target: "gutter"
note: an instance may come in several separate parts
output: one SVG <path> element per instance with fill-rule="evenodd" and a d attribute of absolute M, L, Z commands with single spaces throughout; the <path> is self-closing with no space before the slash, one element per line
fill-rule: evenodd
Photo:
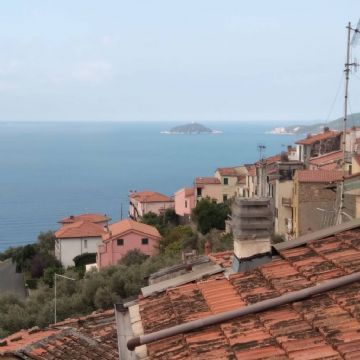
<path fill-rule="evenodd" d="M 182 334 L 201 329 L 205 327 L 218 324 L 238 317 L 256 313 L 271 309 L 275 307 L 294 302 L 303 300 L 315 295 L 329 291 L 352 283 L 360 280 L 360 271 L 352 274 L 343 276 L 338 278 L 327 281 L 311 287 L 285 294 L 275 298 L 266 300 L 238 309 L 196 320 L 151 333 L 132 338 L 127 342 L 127 346 L 130 351 L 134 351 L 135 348 L 139 346 L 161 340 L 175 335 Z"/>

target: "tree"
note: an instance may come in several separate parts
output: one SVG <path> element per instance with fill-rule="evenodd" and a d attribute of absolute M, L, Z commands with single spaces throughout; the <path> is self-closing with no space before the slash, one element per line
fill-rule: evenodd
<path fill-rule="evenodd" d="M 153 212 L 150 211 L 150 212 L 145 213 L 142 217 L 140 221 L 145 224 L 150 225 L 156 227 L 158 227 L 160 224 L 160 219 L 158 215 Z"/>
<path fill-rule="evenodd" d="M 13 253 L 12 258 L 13 263 L 16 263 L 16 271 L 19 272 L 30 271 L 31 261 L 36 254 L 38 249 L 36 244 L 27 244 L 29 245 L 22 246 L 17 248 L 15 252 Z"/>
<path fill-rule="evenodd" d="M 233 240 L 233 235 L 231 234 L 224 234 L 223 231 L 215 229 L 211 229 L 210 232 L 203 236 L 201 243 L 202 249 L 204 249 L 206 240 L 210 243 L 211 247 L 211 252 L 219 252 L 229 250 L 233 250 L 234 245 Z"/>
<path fill-rule="evenodd" d="M 192 212 L 192 219 L 196 222 L 198 230 L 203 234 L 207 233 L 212 229 L 225 230 L 225 221 L 230 213 L 230 208 L 228 204 L 224 203 L 216 203 L 212 201 L 208 198 L 204 198 L 199 201 L 196 205 Z"/>
<path fill-rule="evenodd" d="M 47 253 L 54 254 L 55 246 L 55 242 L 56 238 L 54 232 L 50 231 L 46 231 L 48 232 L 41 232 L 39 233 L 37 242 L 39 247 L 39 251 L 43 253 Z"/>
<path fill-rule="evenodd" d="M 120 263 L 126 266 L 137 265 L 139 265 L 143 263 L 148 257 L 148 256 L 143 253 L 138 249 L 134 249 L 129 251 L 124 255 L 120 261 Z"/>
<path fill-rule="evenodd" d="M 188 250 L 197 249 L 197 234 L 193 231 L 191 227 L 185 225 L 183 226 L 179 226 L 169 229 L 165 235 L 160 241 L 159 244 L 160 252 L 165 253 L 168 248 L 168 254 L 176 255 L 178 251 L 178 255 L 183 250 Z"/>

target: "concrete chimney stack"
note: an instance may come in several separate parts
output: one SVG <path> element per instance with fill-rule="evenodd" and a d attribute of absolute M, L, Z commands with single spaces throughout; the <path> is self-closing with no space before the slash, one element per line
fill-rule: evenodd
<path fill-rule="evenodd" d="M 247 198 L 236 198 L 233 203 L 232 208 L 232 221 L 231 225 L 234 238 L 234 249 L 233 270 L 237 272 L 248 271 L 258 266 L 271 260 L 271 236 L 273 229 L 273 215 L 270 206 L 270 198 L 245 199 Z"/>

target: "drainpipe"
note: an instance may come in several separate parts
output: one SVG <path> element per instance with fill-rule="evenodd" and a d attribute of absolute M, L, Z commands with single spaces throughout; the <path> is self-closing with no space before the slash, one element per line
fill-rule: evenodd
<path fill-rule="evenodd" d="M 339 287 L 347 285 L 360 280 L 360 272 L 359 272 L 344 276 L 331 280 L 327 281 L 311 287 L 296 291 L 271 299 L 263 301 L 238 309 L 200 319 L 148 334 L 133 338 L 128 341 L 127 344 L 128 349 L 132 351 L 138 346 L 161 340 L 173 336 L 186 333 L 209 326 L 214 325 L 228 321 L 238 317 L 256 313 L 271 309 L 275 307 L 294 302 L 303 300 L 315 295 L 335 289 Z"/>

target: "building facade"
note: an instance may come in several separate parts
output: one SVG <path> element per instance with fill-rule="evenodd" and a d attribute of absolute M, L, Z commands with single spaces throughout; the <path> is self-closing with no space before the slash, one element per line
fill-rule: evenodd
<path fill-rule="evenodd" d="M 155 227 L 137 222 L 131 219 L 125 219 L 109 225 L 109 231 L 102 236 L 102 242 L 98 245 L 97 252 L 97 264 L 98 268 L 102 268 L 106 266 L 118 264 L 116 263 L 131 250 L 137 249 L 146 255 L 151 256 L 156 254 L 158 249 L 158 244 L 161 236 Z"/>
<path fill-rule="evenodd" d="M 293 230 L 295 237 L 297 237 L 319 230 L 319 229 L 333 225 L 335 221 L 337 208 L 336 195 L 337 182 L 342 178 L 342 171 L 314 170 L 302 170 L 296 172 L 294 177 L 293 200 Z"/>
<path fill-rule="evenodd" d="M 177 191 L 174 195 L 175 211 L 177 215 L 190 219 L 191 214 L 192 210 L 195 206 L 195 190 L 192 186 L 188 188 L 183 188 Z"/>
<path fill-rule="evenodd" d="M 174 200 L 166 195 L 157 192 L 149 191 L 144 191 L 140 192 L 134 191 L 136 192 L 130 192 L 129 197 L 129 217 L 134 220 L 138 220 L 142 218 L 146 213 L 152 212 L 158 215 L 162 214 L 166 209 L 174 209 Z"/>
<path fill-rule="evenodd" d="M 76 222 L 64 225 L 57 231 L 55 233 L 56 240 L 55 241 L 55 255 L 64 267 L 74 266 L 75 264 L 73 260 L 76 256 L 86 253 L 96 253 L 98 245 L 102 242 L 102 236 L 106 233 L 106 229 L 102 225 L 86 221 L 76 221 Z"/>

